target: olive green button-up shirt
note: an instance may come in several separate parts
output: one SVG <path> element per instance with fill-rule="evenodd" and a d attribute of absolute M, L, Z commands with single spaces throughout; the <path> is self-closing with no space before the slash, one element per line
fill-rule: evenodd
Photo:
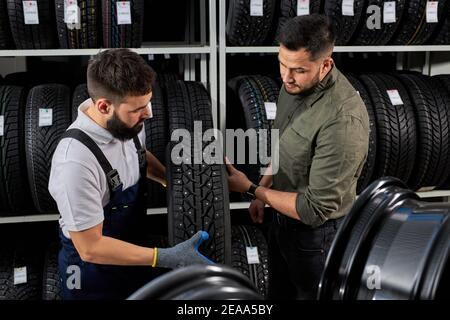
<path fill-rule="evenodd" d="M 303 223 L 313 226 L 319 226 L 329 219 L 334 219 L 344 216 L 355 200 L 357 180 L 361 173 L 368 152 L 369 132 L 369 121 L 367 111 L 362 100 L 357 92 L 339 70 L 334 66 L 328 74 L 308 96 L 288 94 L 283 85 L 278 99 L 276 116 L 273 127 L 279 130 L 279 144 L 273 157 L 272 163 L 279 162 L 278 172 L 274 172 L 272 189 L 281 191 L 298 193 L 296 200 L 296 209 L 300 219 Z"/>

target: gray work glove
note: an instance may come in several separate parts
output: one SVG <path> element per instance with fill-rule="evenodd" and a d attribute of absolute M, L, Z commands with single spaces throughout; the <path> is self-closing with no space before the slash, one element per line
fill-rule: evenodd
<path fill-rule="evenodd" d="M 194 236 L 187 240 L 172 247 L 168 248 L 158 248 L 155 266 L 158 267 L 176 269 L 174 268 L 179 268 L 194 264 L 214 264 L 214 262 L 210 260 L 198 251 L 199 246 L 206 240 L 210 237 L 206 231 L 198 231 Z"/>

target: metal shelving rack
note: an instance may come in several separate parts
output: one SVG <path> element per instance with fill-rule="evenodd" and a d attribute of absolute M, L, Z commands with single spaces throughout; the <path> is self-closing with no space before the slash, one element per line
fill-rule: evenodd
<path fill-rule="evenodd" d="M 141 55 L 150 54 L 158 55 L 175 54 L 181 54 L 185 55 L 184 63 L 185 69 L 184 76 L 185 80 L 194 80 L 197 78 L 195 72 L 195 56 L 200 54 L 200 81 L 208 88 L 211 98 L 211 103 L 214 127 L 217 127 L 218 103 L 217 99 L 218 93 L 217 64 L 217 41 L 216 0 L 199 0 L 200 16 L 200 45 L 191 45 L 172 43 L 143 43 L 141 48 L 129 48 Z M 0 57 L 20 57 L 43 56 L 92 56 L 107 48 L 96 48 L 94 49 L 53 49 L 19 50 L 0 50 Z M 31 214 L 33 215 L 11 216 L 0 217 L 0 224 L 34 222 L 55 221 L 59 219 L 59 214 Z M 193 17 L 194 13 L 194 0 L 190 1 L 189 18 L 189 25 L 186 26 L 186 39 L 190 42 L 194 37 Z M 167 214 L 167 208 L 151 208 L 147 210 L 147 215 L 162 214 Z M 206 1 L 208 1 L 209 29 L 209 34 L 208 43 L 206 40 Z"/>
<path fill-rule="evenodd" d="M 130 49 L 140 54 L 185 54 L 185 80 L 195 80 L 195 70 L 192 70 L 194 55 L 200 55 L 201 59 L 200 66 L 200 79 L 209 89 L 210 94 L 214 127 L 222 131 L 226 129 L 226 66 L 227 54 L 245 54 L 260 53 L 275 54 L 279 51 L 277 46 L 242 47 L 226 47 L 226 0 L 220 0 L 218 9 L 219 29 L 216 22 L 217 4 L 216 0 L 200 0 L 201 45 L 156 44 L 144 43 L 141 48 Z M 336 46 L 334 52 L 360 53 L 379 52 L 395 52 L 401 54 L 409 52 L 425 52 L 424 74 L 430 66 L 430 57 L 432 52 L 450 52 L 450 45 L 445 46 Z M 89 56 L 97 54 L 101 49 L 49 49 L 47 50 L 0 50 L 0 57 L 57 56 Z M 0 224 L 49 221 L 55 221 L 59 219 L 59 214 L 40 214 L 34 215 L 0 217 Z M 437 190 L 416 193 L 422 198 L 430 198 L 443 197 L 446 202 L 450 202 L 450 190 Z M 246 209 L 250 206 L 248 202 L 230 203 L 230 210 Z M 167 207 L 162 208 L 151 208 L 147 210 L 147 215 L 167 214 Z M 206 43 L 206 1 L 209 1 L 209 43 Z M 192 40 L 193 36 L 192 26 L 186 26 L 186 37 Z M 189 14 L 193 14 L 192 0 Z"/>

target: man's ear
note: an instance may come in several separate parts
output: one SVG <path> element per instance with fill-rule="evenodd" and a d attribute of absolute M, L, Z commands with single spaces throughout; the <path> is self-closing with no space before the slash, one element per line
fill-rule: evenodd
<path fill-rule="evenodd" d="M 109 114 L 112 110 L 113 107 L 111 102 L 109 100 L 105 99 L 98 99 L 95 103 L 96 108 L 100 113 L 105 115 Z"/>
<path fill-rule="evenodd" d="M 328 73 L 332 68 L 334 64 L 334 62 L 332 58 L 330 57 L 326 57 L 328 58 L 325 58 L 322 64 L 320 75 L 320 81 L 324 80 L 323 79 Z"/>

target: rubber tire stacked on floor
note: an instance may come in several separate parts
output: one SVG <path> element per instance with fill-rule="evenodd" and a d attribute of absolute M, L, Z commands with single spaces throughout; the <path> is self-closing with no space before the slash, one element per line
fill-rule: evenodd
<path fill-rule="evenodd" d="M 246 225 L 238 225 L 232 227 L 232 267 L 241 272 L 250 279 L 260 295 L 265 298 L 268 298 L 269 290 L 269 282 L 270 268 L 268 254 L 268 244 L 261 230 L 254 226 Z M 256 248 L 258 255 L 258 262 L 254 261 L 249 262 L 249 258 L 247 252 L 248 248 Z"/>
<path fill-rule="evenodd" d="M 37 86 L 30 90 L 27 101 L 25 117 L 25 151 L 27 164 L 29 183 L 34 204 L 38 212 L 43 213 L 56 212 L 56 205 L 48 190 L 48 186 L 52 157 L 61 136 L 69 126 L 71 122 L 70 93 L 70 89 L 64 85 L 54 84 L 52 85 L 43 85 Z M 39 119 L 40 109 L 52 109 L 52 125 L 48 126 L 39 126 Z"/>
<path fill-rule="evenodd" d="M 71 119 L 73 123 L 77 118 L 78 114 L 78 109 L 81 104 L 82 103 L 89 98 L 89 94 L 87 90 L 87 85 L 85 84 L 79 84 L 75 89 L 73 93 L 72 100 Z"/>
<path fill-rule="evenodd" d="M 42 259 L 41 250 L 34 245 L 29 243 L 25 244 L 21 243 L 10 245 L 3 245 L 0 249 L 0 300 L 40 300 L 41 296 L 42 284 L 41 278 L 42 272 Z M 15 283 L 20 280 L 25 280 L 25 282 Z M 23 277 L 24 272 L 27 278 Z M 24 267 L 27 269 L 18 269 Z"/>
<path fill-rule="evenodd" d="M 58 267 L 59 242 L 52 242 L 48 247 L 46 251 L 44 261 L 42 291 L 42 300 L 62 300 L 61 283 Z"/>

